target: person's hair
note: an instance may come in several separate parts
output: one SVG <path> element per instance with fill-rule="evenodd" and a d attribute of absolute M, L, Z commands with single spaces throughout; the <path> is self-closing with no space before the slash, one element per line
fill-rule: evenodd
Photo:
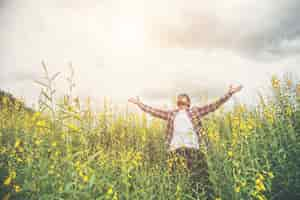
<path fill-rule="evenodd" d="M 189 107 L 190 107 L 191 102 L 190 98 L 187 94 L 183 93 L 178 95 L 177 96 L 177 106 L 181 105 L 185 105 Z M 184 100 L 182 102 L 182 99 L 186 99 Z"/>

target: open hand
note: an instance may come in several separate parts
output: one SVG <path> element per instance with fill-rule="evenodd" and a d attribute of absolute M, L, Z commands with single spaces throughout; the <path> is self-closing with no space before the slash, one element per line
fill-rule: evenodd
<path fill-rule="evenodd" d="M 139 97 L 132 97 L 128 99 L 129 102 L 137 105 L 141 102 L 140 101 Z"/>
<path fill-rule="evenodd" d="M 243 87 L 242 85 L 237 86 L 235 87 L 231 85 L 230 85 L 229 89 L 229 93 L 233 94 L 240 91 Z"/>

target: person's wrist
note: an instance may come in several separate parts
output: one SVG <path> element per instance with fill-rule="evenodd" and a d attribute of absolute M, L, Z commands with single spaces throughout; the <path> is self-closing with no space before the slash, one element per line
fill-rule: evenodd
<path fill-rule="evenodd" d="M 230 91 L 229 89 L 228 94 L 228 95 L 232 96 L 234 93 L 234 91 Z"/>

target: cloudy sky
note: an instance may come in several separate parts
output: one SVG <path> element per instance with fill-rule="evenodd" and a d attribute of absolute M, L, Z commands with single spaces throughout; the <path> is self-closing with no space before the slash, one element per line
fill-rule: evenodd
<path fill-rule="evenodd" d="M 68 74 L 68 66 L 71 62 L 75 70 L 75 77 L 77 85 L 76 93 L 82 97 L 90 96 L 96 103 L 101 101 L 105 95 L 120 103 L 126 103 L 127 97 L 139 95 L 146 102 L 154 104 L 169 103 L 174 95 L 181 92 L 189 93 L 199 103 L 203 94 L 212 100 L 225 93 L 230 83 L 244 85 L 244 90 L 235 97 L 237 101 L 254 103 L 256 91 L 266 87 L 272 74 L 282 74 L 288 72 L 300 76 L 300 16 L 300 0 L 266 0 L 262 1 L 250 0 L 237 0 L 217 1 L 191 0 L 187 1 L 179 0 L 53 0 L 45 1 L 31 0 L 0 0 L 0 87 L 18 96 L 22 96 L 31 104 L 36 102 L 40 88 L 33 81 L 43 76 L 41 61 L 45 61 L 51 73 L 62 72 L 56 84 L 60 95 L 65 92 L 67 84 L 65 79 Z"/>

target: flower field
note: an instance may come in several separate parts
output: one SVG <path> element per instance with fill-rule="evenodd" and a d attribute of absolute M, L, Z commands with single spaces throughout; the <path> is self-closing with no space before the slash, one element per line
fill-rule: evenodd
<path fill-rule="evenodd" d="M 35 111 L 26 110 L 21 100 L 13 102 L 5 96 L 1 98 L 0 113 L 0 199 L 73 199 L 94 199 L 99 200 L 114 199 L 139 199 L 152 200 L 192 199 L 188 174 L 184 166 L 179 170 L 171 174 L 169 169 L 172 165 L 172 160 L 167 160 L 165 141 L 165 123 L 158 119 L 148 120 L 146 115 L 116 109 L 111 102 L 105 101 L 102 111 L 96 112 L 91 108 L 89 99 L 82 101 L 72 95 L 73 82 L 70 78 L 70 90 L 67 95 L 59 100 L 54 99 L 55 91 L 53 83 L 58 75 L 49 76 L 47 71 L 47 78 L 40 83 L 42 90 L 39 103 L 39 110 Z M 300 198 L 300 86 L 297 81 L 286 78 L 278 78 L 274 76 L 270 82 L 270 87 L 269 91 L 259 96 L 259 103 L 255 106 L 250 107 L 243 104 L 237 104 L 229 111 L 220 110 L 203 119 L 203 134 L 208 146 L 203 146 L 202 150 L 207 154 L 210 178 L 213 185 L 216 200 L 281 199 L 295 200 Z M 199 193 L 199 199 L 204 199 L 203 195 Z"/>

